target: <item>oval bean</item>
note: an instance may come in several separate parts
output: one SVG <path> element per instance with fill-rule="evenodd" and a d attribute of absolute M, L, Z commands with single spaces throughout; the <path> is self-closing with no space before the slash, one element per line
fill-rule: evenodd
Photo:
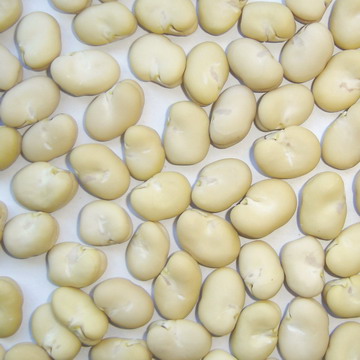
<path fill-rule="evenodd" d="M 7 91 L 21 81 L 23 77 L 23 70 L 20 61 L 4 46 L 0 44 L 0 91 Z"/>
<path fill-rule="evenodd" d="M 0 33 L 6 30 L 16 23 L 20 17 L 23 11 L 23 9 L 22 0 L 0 0 L 0 6 L 2 10 L 0 14 Z"/>
<path fill-rule="evenodd" d="M 13 346 L 7 351 L 5 356 L 3 360 L 50 360 L 50 358 L 45 350 L 39 346 L 30 342 L 22 342 Z"/>
<path fill-rule="evenodd" d="M 53 5 L 58 9 L 67 13 L 71 13 L 75 14 L 80 12 L 84 10 L 87 7 L 91 5 L 92 1 L 93 0 L 50 0 Z"/>
<path fill-rule="evenodd" d="M 16 129 L 6 126 L 1 126 L 0 129 L 0 171 L 5 169 L 11 166 L 16 160 L 20 154 L 21 150 L 22 142 L 22 137 L 20 133 Z"/>
<path fill-rule="evenodd" d="M 296 0 L 285 0 L 286 5 L 293 13 L 296 19 L 301 22 L 306 23 L 313 22 L 317 22 L 321 20 L 327 8 L 333 0 L 303 0 L 300 2 Z"/>

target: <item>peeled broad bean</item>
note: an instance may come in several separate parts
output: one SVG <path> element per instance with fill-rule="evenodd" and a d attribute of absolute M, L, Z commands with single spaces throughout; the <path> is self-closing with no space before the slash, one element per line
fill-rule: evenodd
<path fill-rule="evenodd" d="M 32 315 L 30 323 L 31 333 L 34 339 L 38 345 L 45 349 L 51 358 L 55 360 L 73 360 L 79 352 L 81 347 L 81 343 L 76 336 L 56 319 L 54 315 L 50 304 L 46 303 L 36 308 Z"/>
<path fill-rule="evenodd" d="M 325 67 L 332 55 L 334 50 L 334 41 L 330 32 L 326 26 L 320 23 L 312 23 L 301 28 L 283 47 L 281 53 L 280 62 L 284 70 L 284 76 L 290 81 L 299 83 L 308 81 L 319 75 Z"/>
<path fill-rule="evenodd" d="M 212 334 L 216 336 L 223 336 L 228 334 L 234 329 L 241 311 L 243 307 L 245 299 L 245 289 L 241 278 L 237 271 L 230 268 L 223 267 L 215 270 L 205 279 L 202 289 L 201 297 L 198 304 L 197 312 L 200 321 L 207 330 Z"/>
<path fill-rule="evenodd" d="M 210 137 L 212 142 L 216 147 L 225 148 L 232 146 L 244 139 L 250 130 L 252 124 L 256 113 L 256 100 L 252 91 L 244 85 L 235 85 L 223 91 L 212 107 L 210 119 Z"/>
<path fill-rule="evenodd" d="M 306 121 L 310 116 L 314 107 L 314 99 L 310 90 L 306 87 L 300 84 L 287 84 L 265 94 L 260 98 L 255 119 L 255 123 L 260 130 L 265 131 L 270 131 L 283 129 L 292 126 L 300 125 Z"/>
<path fill-rule="evenodd" d="M 202 281 L 202 276 L 200 268 L 197 262 L 186 251 L 177 251 L 170 256 L 165 266 L 155 280 L 153 287 L 154 299 L 156 307 L 159 312 L 164 318 L 174 320 L 185 318 L 191 311 L 197 302 L 199 297 Z"/>
<path fill-rule="evenodd" d="M 278 345 L 281 355 L 288 360 L 321 360 L 326 352 L 329 340 L 329 318 L 327 313 L 323 307 L 315 300 L 305 298 L 297 297 L 290 302 L 287 308 L 285 315 L 282 320 L 279 329 L 279 335 Z"/>
<path fill-rule="evenodd" d="M 140 85 L 135 80 L 123 80 L 118 83 L 112 88 L 104 93 L 97 96 L 89 105 L 86 111 L 84 125 L 89 136 L 98 141 L 105 141 L 113 139 L 120 136 L 131 126 L 136 124 L 140 120 L 144 105 L 144 93 Z"/>
<path fill-rule="evenodd" d="M 224 50 L 215 42 L 208 41 L 197 44 L 190 52 L 187 57 L 186 67 L 183 79 L 183 84 L 187 95 L 195 102 L 202 106 L 210 105 L 217 100 L 229 74 L 229 67 Z"/>
<path fill-rule="evenodd" d="M 152 128 L 142 125 L 134 125 L 127 129 L 124 135 L 124 149 L 125 161 L 131 175 L 136 179 L 145 181 L 161 171 L 165 162 L 165 152 L 159 134 Z"/>
<path fill-rule="evenodd" d="M 21 19 L 17 27 L 15 40 L 21 56 L 25 65 L 34 70 L 43 70 L 48 68 L 53 60 L 61 53 L 61 34 L 60 27 L 56 19 L 48 13 L 40 11 L 36 11 L 28 14 Z"/>
<path fill-rule="evenodd" d="M 146 34 L 135 40 L 129 50 L 129 65 L 136 77 L 143 81 L 150 81 L 169 88 L 176 87 L 182 83 L 186 64 L 186 55 L 183 49 L 164 35 L 156 34 Z"/>
<path fill-rule="evenodd" d="M 107 200 L 113 200 L 120 197 L 128 190 L 130 183 L 130 175 L 126 166 L 120 158 L 108 147 L 101 144 L 90 143 L 77 146 L 71 152 L 69 156 L 70 163 L 75 172 L 80 183 L 88 192 L 97 197 Z"/>
<path fill-rule="evenodd" d="M 72 116 L 65 114 L 59 114 L 50 119 L 45 119 L 40 121 L 33 125 L 25 132 L 23 136 L 21 148 L 23 156 L 29 161 L 50 161 L 67 153 L 74 145 L 77 138 L 78 130 L 77 124 L 75 120 Z"/>
<path fill-rule="evenodd" d="M 236 360 L 236 358 L 229 353 L 225 351 L 220 349 L 216 349 L 209 352 L 203 359 L 204 360 Z"/>
<path fill-rule="evenodd" d="M 178 172 L 168 171 L 166 172 L 161 172 L 155 175 L 142 184 L 139 185 L 133 189 L 130 195 L 130 201 L 131 205 L 138 214 L 146 220 L 157 221 L 174 217 L 181 214 L 190 204 L 191 190 L 190 184 L 186 177 Z"/>
<path fill-rule="evenodd" d="M 222 267 L 227 265 L 234 261 L 238 255 L 240 250 L 240 239 L 236 231 L 232 225 L 224 219 L 217 215 L 194 209 L 188 209 L 181 214 L 176 224 L 176 232 L 180 246 L 192 256 L 197 261 L 202 265 L 210 267 Z"/>
<path fill-rule="evenodd" d="M 325 68 L 315 80 L 312 85 L 312 89 L 315 101 L 318 106 L 325 111 L 334 112 L 347 109 L 355 103 L 360 97 L 360 86 L 359 81 L 360 73 L 360 69 L 357 65 L 360 60 L 360 50 L 345 50 L 336 54 L 330 59 Z"/>
<path fill-rule="evenodd" d="M 78 189 L 78 184 L 74 176 L 71 172 L 54 166 L 47 162 L 36 162 L 24 167 L 15 174 L 12 180 L 12 189 L 15 199 L 22 205 L 31 210 L 47 212 L 53 212 L 65 206 L 75 195 Z"/>
<path fill-rule="evenodd" d="M 41 212 L 30 212 L 17 215 L 9 220 L 4 228 L 3 241 L 4 247 L 10 255 L 19 258 L 27 258 L 45 253 L 55 245 L 59 235 L 59 227 L 58 223 L 54 217 L 47 213 Z"/>
<path fill-rule="evenodd" d="M 360 265 L 358 260 L 360 255 L 360 244 L 359 240 L 360 234 L 360 223 L 356 223 L 346 228 L 332 241 L 326 249 L 326 255 L 325 259 L 328 270 L 337 276 L 342 277 L 348 277 L 360 273 Z"/>
<path fill-rule="evenodd" d="M 282 286 L 284 279 L 284 273 L 278 255 L 272 247 L 264 241 L 259 240 L 257 241 L 253 241 L 242 246 L 238 259 L 238 264 L 239 272 L 249 292 L 258 299 L 265 300 L 270 298 L 276 295 Z"/>
<path fill-rule="evenodd" d="M 17 344 L 13 346 L 7 351 L 5 356 L 3 360 L 50 360 L 50 358 L 46 351 L 38 345 L 30 342 L 23 342 Z"/>
<path fill-rule="evenodd" d="M 75 14 L 80 12 L 92 4 L 92 0 L 50 0 L 53 5 L 58 9 L 67 13 L 71 13 Z"/>
<path fill-rule="evenodd" d="M 360 301 L 360 275 L 357 274 L 350 277 L 333 280 L 327 282 L 324 288 L 323 293 L 323 298 L 331 313 L 337 317 L 346 318 L 360 317 L 360 309 L 359 305 Z"/>
<path fill-rule="evenodd" d="M 13 87 L 3 95 L 0 110 L 0 118 L 4 124 L 11 127 L 20 128 L 29 125 L 46 118 L 54 112 L 60 101 L 60 90 L 53 80 L 46 76 L 34 76 L 22 81 Z"/>
<path fill-rule="evenodd" d="M 307 236 L 288 242 L 282 247 L 281 254 L 281 261 L 285 274 L 287 286 L 296 294 L 302 297 L 310 298 L 319 295 L 322 291 L 325 285 L 324 274 L 325 255 L 320 242 L 315 238 L 311 236 Z"/>
<path fill-rule="evenodd" d="M 300 1 L 296 0 L 285 0 L 286 5 L 292 12 L 297 20 L 304 23 L 317 22 L 321 20 L 327 8 L 332 0 L 304 0 Z"/>
<path fill-rule="evenodd" d="M 0 201 L 0 242 L 2 241 L 3 237 L 3 231 L 7 220 L 8 214 L 8 212 L 6 204 L 4 202 Z"/>
<path fill-rule="evenodd" d="M 152 356 L 144 340 L 130 339 L 117 338 L 113 337 L 104 339 L 99 343 L 97 345 L 93 346 L 90 352 L 90 360 L 151 360 Z"/>
<path fill-rule="evenodd" d="M 74 96 L 97 95 L 110 89 L 118 80 L 120 76 L 120 67 L 116 59 L 106 52 L 98 50 L 89 49 L 85 50 L 77 51 L 68 54 L 59 56 L 53 61 L 50 67 L 50 73 L 55 82 L 66 92 Z"/>
<path fill-rule="evenodd" d="M 253 91 L 258 91 L 263 92 L 272 90 L 278 87 L 281 83 L 283 79 L 283 69 L 281 65 L 274 57 L 265 45 L 253 39 L 241 38 L 231 42 L 227 48 L 227 57 L 230 68 L 234 75 Z"/>
<path fill-rule="evenodd" d="M 101 250 L 74 242 L 63 242 L 56 245 L 47 253 L 48 279 L 58 286 L 69 286 L 79 288 L 89 286 L 99 279 L 104 273 L 107 267 L 107 257 Z"/>
<path fill-rule="evenodd" d="M 243 8 L 246 4 L 248 0 L 241 0 L 230 2 L 226 0 L 198 0 L 198 10 L 199 22 L 202 28 L 209 33 L 213 35 L 219 35 L 224 33 L 234 26 L 240 18 Z"/>
<path fill-rule="evenodd" d="M 53 292 L 51 302 L 51 308 L 57 320 L 69 330 L 85 345 L 94 345 L 101 341 L 108 328 L 108 320 L 104 312 L 99 309 L 88 294 L 79 289 L 68 287 L 59 287 Z"/>
<path fill-rule="evenodd" d="M 322 147 L 322 158 L 327 164 L 340 170 L 348 169 L 356 165 L 360 162 L 360 144 L 358 141 L 360 134 L 360 103 L 356 103 L 337 117 L 333 123 L 327 128 L 323 136 Z"/>
<path fill-rule="evenodd" d="M 182 36 L 191 34 L 197 29 L 198 23 L 196 10 L 193 4 L 190 0 L 174 0 L 170 3 L 165 0 L 136 0 L 134 7 L 134 13 L 139 24 L 144 28 L 150 32 L 158 34 L 180 35 Z"/>
<path fill-rule="evenodd" d="M 235 158 L 225 158 L 213 162 L 206 165 L 200 172 L 197 180 L 193 187 L 191 196 L 194 204 L 201 209 L 210 212 L 219 212 L 227 209 L 236 202 L 241 200 L 251 186 L 252 176 L 251 170 L 245 162 Z"/>
<path fill-rule="evenodd" d="M 230 337 L 230 345 L 232 352 L 238 360 L 261 360 L 266 358 L 272 353 L 276 346 L 278 339 L 278 330 L 281 318 L 281 311 L 278 305 L 270 300 L 258 301 L 244 308 L 241 312 L 235 328 Z"/>
<path fill-rule="evenodd" d="M 0 0 L 0 10 L 1 8 L 0 17 L 0 33 L 6 30 L 16 23 L 20 17 L 22 13 L 23 9 L 22 0 Z"/>
<path fill-rule="evenodd" d="M 315 134 L 306 128 L 299 126 L 291 126 L 267 135 L 255 141 L 253 147 L 253 151 L 255 162 L 263 173 L 269 177 L 286 179 L 299 177 L 308 173 L 316 167 L 320 160 L 321 154 L 321 148 L 320 143 Z"/>
<path fill-rule="evenodd" d="M 360 323 L 353 321 L 348 321 L 341 324 L 335 328 L 330 337 L 329 347 L 326 352 L 324 359 L 326 360 L 351 359 L 355 360 L 360 352 L 360 345 L 358 341 L 360 334 Z"/>
<path fill-rule="evenodd" d="M 190 165 L 195 164 L 203 160 L 206 156 L 210 147 L 209 124 L 209 119 L 207 113 L 198 105 L 190 101 L 182 101 L 172 104 L 168 112 L 168 116 L 164 131 L 163 141 L 166 157 L 169 162 L 178 165 Z"/>
<path fill-rule="evenodd" d="M 8 337 L 15 334 L 20 327 L 23 317 L 23 295 L 22 291 L 20 287 L 16 281 L 9 277 L 1 276 L 0 279 L 0 338 Z"/>
<path fill-rule="evenodd" d="M 306 235 L 310 235 L 325 240 L 331 240 L 338 236 L 344 225 L 347 213 L 347 207 L 346 203 L 344 183 L 340 175 L 334 172 L 320 172 L 308 180 L 303 187 L 301 201 L 299 205 L 299 224 L 301 229 Z"/>
<path fill-rule="evenodd" d="M 252 185 L 241 202 L 233 208 L 230 213 L 230 221 L 239 233 L 239 234 L 248 238 L 259 238 L 267 236 L 275 230 L 287 223 L 295 213 L 297 205 L 297 200 L 295 192 L 289 184 L 282 180 L 276 179 L 267 179 L 258 182 Z"/>
<path fill-rule="evenodd" d="M 152 318 L 154 310 L 154 306 L 151 297 L 143 288 L 124 278 L 112 278 L 105 280 L 96 286 L 93 292 L 93 296 L 94 302 L 99 309 L 103 310 L 113 325 L 128 329 L 132 329 L 140 327 L 148 323 Z"/>
<path fill-rule="evenodd" d="M 103 246 L 121 243 L 125 242 L 130 239 L 133 228 L 131 218 L 125 210 L 117 204 L 110 201 L 102 200 L 95 200 L 84 206 L 79 215 L 79 235 L 82 240 L 88 244 L 96 246 Z"/>
<path fill-rule="evenodd" d="M 150 351 L 154 356 L 160 360 L 197 360 L 203 358 L 210 350 L 212 342 L 211 336 L 203 326 L 191 320 L 183 319 L 178 320 L 159 320 L 152 323 L 148 329 L 146 341 Z"/>
<path fill-rule="evenodd" d="M 15 129 L 7 126 L 0 126 L 0 171 L 5 169 L 12 165 L 16 160 L 20 154 L 21 150 L 22 138 L 21 134 Z"/>
<path fill-rule="evenodd" d="M 21 81 L 23 76 L 23 70 L 20 61 L 4 46 L 0 44 L 0 91 L 7 91 Z"/>
<path fill-rule="evenodd" d="M 133 276 L 138 279 L 144 281 L 152 279 L 159 275 L 167 260 L 170 246 L 170 237 L 165 227 L 161 223 L 148 221 L 143 223 L 138 227 L 127 246 L 126 253 L 126 262 L 128 269 Z"/>

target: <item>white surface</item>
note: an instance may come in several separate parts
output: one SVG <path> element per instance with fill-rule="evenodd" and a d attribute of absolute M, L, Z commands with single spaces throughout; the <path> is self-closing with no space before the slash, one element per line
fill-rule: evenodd
<path fill-rule="evenodd" d="M 48 301 L 55 286 L 47 279 L 46 270 L 45 255 L 23 260 L 12 258 L 0 248 L 0 276 L 10 276 L 18 282 L 24 292 L 24 318 L 20 328 L 16 334 L 6 339 L 0 339 L 0 342 L 6 349 L 21 341 L 32 341 L 29 329 L 29 320 L 34 309 L 41 304 Z M 145 108 L 139 123 L 153 127 L 161 134 L 163 133 L 167 110 L 172 103 L 187 99 L 181 88 L 166 89 L 155 84 L 138 81 L 145 91 Z M 235 157 L 245 161 L 251 166 L 254 183 L 265 178 L 253 166 L 250 157 L 250 149 L 255 139 L 265 135 L 252 125 L 250 133 L 242 142 L 227 149 L 218 149 L 211 147 L 205 160 L 193 166 L 176 166 L 166 163 L 164 169 L 183 172 L 193 184 L 200 169 L 206 164 L 215 160 L 227 157 Z M 42 10 L 52 14 L 61 25 L 62 39 L 63 43 L 62 54 L 91 47 L 78 41 L 72 30 L 73 15 L 59 12 L 50 5 L 49 1 L 39 0 L 23 0 L 24 6 L 23 16 L 32 11 Z M 69 205 L 53 213 L 61 228 L 59 241 L 80 241 L 77 234 L 77 216 L 82 207 L 95 198 L 80 188 L 77 195 Z M 109 277 L 126 277 L 143 286 L 147 291 L 151 292 L 152 281 L 143 282 L 136 280 L 128 273 L 125 263 L 125 251 L 127 243 L 101 248 L 108 256 L 108 267 L 105 273 L 97 283 Z M 74 97 L 61 93 L 61 103 L 54 114 L 63 112 L 71 115 L 78 121 L 79 133 L 76 145 L 94 142 L 84 131 L 82 123 L 85 109 L 93 97 Z M 15 202 L 11 194 L 10 183 L 14 174 L 29 162 L 20 157 L 11 167 L 0 173 L 0 199 L 8 205 L 9 219 L 18 214 L 29 211 Z M 187 37 L 177 37 L 171 36 L 171 40 L 182 46 L 187 54 L 195 44 L 204 41 L 215 41 L 225 49 L 231 41 L 240 37 L 237 27 L 235 26 L 224 35 L 215 37 L 206 33 L 200 28 L 193 34 Z M 127 61 L 127 51 L 132 42 L 146 32 L 139 27 L 135 34 L 125 39 L 98 48 L 112 54 L 118 61 L 122 70 L 121 79 L 136 79 L 129 69 Z M 297 225 L 296 215 L 290 222 L 264 239 L 279 253 L 283 243 L 303 236 Z M 353 168 L 340 173 L 346 185 L 348 212 L 345 227 L 360 220 L 354 208 L 352 191 L 354 176 L 360 168 L 359 164 Z M 325 113 L 315 108 L 313 114 L 303 125 L 310 129 L 321 139 L 325 129 L 337 117 L 338 113 Z M 315 170 L 304 176 L 288 181 L 298 195 L 301 188 L 308 178 L 322 171 L 336 171 L 321 161 Z M 110 326 L 106 337 L 113 336 L 131 338 L 142 338 L 147 326 L 133 330 L 127 330 Z M 0 42 L 14 54 L 18 54 L 13 41 L 15 30 L 15 26 L 0 34 Z M 283 310 L 293 297 L 284 286 L 273 299 Z M 171 253 L 179 249 L 174 240 L 173 219 L 162 222 L 167 227 L 171 235 Z M 229 351 L 228 336 L 213 339 L 213 348 L 222 348 Z M 120 139 L 116 139 L 104 143 L 123 158 Z M 129 191 L 115 202 L 130 211 L 127 206 L 127 200 L 130 190 L 140 182 L 132 180 Z M 278 57 L 282 44 L 266 44 L 273 54 Z M 56 166 L 67 168 L 64 156 L 50 162 Z M 89 348 L 83 347 L 76 359 L 87 359 Z M 330 316 L 330 331 L 345 319 L 336 319 Z M 239 83 L 231 74 L 223 89 Z M 24 79 L 46 72 L 35 72 L 25 68 Z M 136 214 L 131 213 L 134 229 L 142 222 Z M 133 0 L 122 0 L 128 8 L 132 8 Z M 204 277 L 213 270 L 202 266 Z M 246 305 L 255 301 L 247 295 Z M 88 293 L 96 284 L 83 289 Z M 322 22 L 326 24 L 330 8 Z M 160 319 L 159 315 L 155 312 L 153 320 Z M 188 318 L 195 319 L 195 310 Z M 330 242 L 322 241 L 324 248 Z M 279 358 L 276 350 L 272 356 Z M 242 243 L 247 243 L 248 239 L 242 239 Z M 332 279 L 327 273 L 326 280 Z M 234 262 L 230 267 L 237 268 Z M 258 99 L 262 94 L 255 94 Z M 210 107 L 204 109 L 209 113 Z M 221 216 L 227 216 L 224 211 Z M 22 133 L 27 129 L 20 129 Z M 311 86 L 310 82 L 305 85 Z M 297 23 L 299 29 L 301 24 Z"/>

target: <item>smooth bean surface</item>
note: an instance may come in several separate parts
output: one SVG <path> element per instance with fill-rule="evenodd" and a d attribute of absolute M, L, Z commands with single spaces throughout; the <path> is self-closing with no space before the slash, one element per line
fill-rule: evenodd
<path fill-rule="evenodd" d="M 0 33 L 6 30 L 16 23 L 22 14 L 23 9 L 22 0 L 0 0 L 0 7 L 2 11 L 1 10 L 0 19 Z"/>
<path fill-rule="evenodd" d="M 16 129 L 6 126 L 1 126 L 0 129 L 0 170 L 4 170 L 13 164 L 16 160 L 20 154 L 21 150 L 22 142 L 22 137 L 20 133 Z"/>
<path fill-rule="evenodd" d="M 0 91 L 4 91 L 8 90 L 14 86 L 22 80 L 23 74 L 23 70 L 20 62 L 17 57 L 12 54 L 6 47 L 0 44 Z"/>

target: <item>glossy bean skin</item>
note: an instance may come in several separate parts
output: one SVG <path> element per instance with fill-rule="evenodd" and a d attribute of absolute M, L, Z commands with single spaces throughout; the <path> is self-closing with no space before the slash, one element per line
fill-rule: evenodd
<path fill-rule="evenodd" d="M 6 30 L 16 23 L 22 14 L 23 8 L 22 0 L 1 0 L 0 4 L 3 10 L 0 16 L 0 32 L 2 32 Z"/>
<path fill-rule="evenodd" d="M 305 0 L 301 2 L 294 0 L 285 0 L 286 6 L 292 11 L 294 15 L 297 20 L 304 23 L 308 23 L 317 22 L 321 20 L 327 8 L 333 0 Z"/>
<path fill-rule="evenodd" d="M 86 8 L 91 5 L 92 1 L 93 0 L 51 0 L 51 1 L 56 8 L 67 13 L 71 13 L 75 14 L 80 12 L 84 10 Z"/>
<path fill-rule="evenodd" d="M 46 351 L 36 344 L 28 342 L 21 342 L 13 346 L 7 351 L 5 356 L 3 360 L 50 360 L 50 358 Z"/>

